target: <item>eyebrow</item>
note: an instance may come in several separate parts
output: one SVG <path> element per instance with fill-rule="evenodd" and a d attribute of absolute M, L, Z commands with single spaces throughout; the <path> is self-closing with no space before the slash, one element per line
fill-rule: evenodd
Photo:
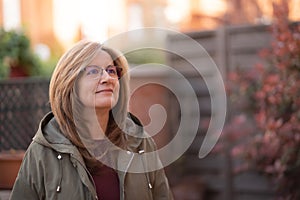
<path fill-rule="evenodd" d="M 84 68 L 87 67 L 92 66 L 96 66 L 102 68 L 102 67 L 105 68 L 113 66 L 117 66 L 113 63 L 109 64 L 105 66 L 94 64 L 90 64 L 85 66 Z"/>

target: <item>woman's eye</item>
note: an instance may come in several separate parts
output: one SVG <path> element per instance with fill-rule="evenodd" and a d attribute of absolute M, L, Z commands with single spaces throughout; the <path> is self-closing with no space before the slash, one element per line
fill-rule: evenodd
<path fill-rule="evenodd" d="M 89 69 L 87 74 L 90 75 L 94 75 L 99 73 L 99 70 L 95 68 L 91 69 Z"/>
<path fill-rule="evenodd" d="M 117 73 L 116 69 L 107 69 L 107 73 L 111 75 L 116 75 Z"/>

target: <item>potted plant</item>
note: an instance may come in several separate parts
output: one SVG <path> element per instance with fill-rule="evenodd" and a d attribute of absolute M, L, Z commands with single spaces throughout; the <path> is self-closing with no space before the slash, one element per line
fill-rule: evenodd
<path fill-rule="evenodd" d="M 40 62 L 37 56 L 33 52 L 30 47 L 30 41 L 26 35 L 21 31 L 13 30 L 7 31 L 0 27 L 0 77 L 21 77 L 35 75 L 39 73 Z"/>
<path fill-rule="evenodd" d="M 0 79 L 3 78 L 8 77 L 12 78 L 17 77 L 24 77 L 39 74 L 40 66 L 40 61 L 38 57 L 34 54 L 30 47 L 30 42 L 27 36 L 23 32 L 14 30 L 7 31 L 0 27 Z M 0 169 L 1 173 L 0 178 L 0 189 L 11 189 L 13 185 L 23 158 L 24 152 L 23 150 L 5 150 L 1 148 L 2 136 L 0 131 Z M 0 127 L 1 130 L 1 124 Z"/>

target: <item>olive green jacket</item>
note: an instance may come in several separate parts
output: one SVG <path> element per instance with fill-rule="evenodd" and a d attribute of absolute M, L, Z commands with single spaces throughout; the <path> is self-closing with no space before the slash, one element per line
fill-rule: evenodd
<path fill-rule="evenodd" d="M 77 148 L 61 133 L 58 125 L 52 113 L 49 113 L 44 117 L 32 142 L 26 152 L 11 194 L 11 200 L 27 199 L 29 200 L 46 199 L 65 200 L 69 199 L 76 200 L 88 200 L 101 199 L 101 196 L 97 197 L 95 186 L 92 177 L 87 169 L 83 159 Z M 121 199 L 130 200 L 141 199 L 146 200 L 156 199 L 154 200 L 173 199 L 171 194 L 166 176 L 156 153 L 146 157 L 142 156 L 149 152 L 153 152 L 156 148 L 154 143 L 151 139 L 144 137 L 140 137 L 145 135 L 142 127 L 137 125 L 139 123 L 133 115 L 127 121 L 127 130 L 132 133 L 126 137 L 129 143 L 127 151 L 122 151 L 118 152 L 118 173 L 120 185 L 120 195 Z M 150 172 L 134 173 L 136 169 L 140 169 L 140 165 L 145 170 Z M 160 166 L 160 168 L 154 171 L 147 170 L 147 167 Z M 136 137 L 129 136 L 134 133 Z"/>

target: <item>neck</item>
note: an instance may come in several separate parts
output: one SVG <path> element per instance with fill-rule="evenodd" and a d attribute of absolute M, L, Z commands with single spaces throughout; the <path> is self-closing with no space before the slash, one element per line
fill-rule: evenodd
<path fill-rule="evenodd" d="M 96 114 L 98 123 L 100 126 L 104 134 L 106 133 L 104 132 L 106 132 L 109 119 L 109 110 L 104 110 L 106 111 L 100 110 L 96 110 Z"/>
<path fill-rule="evenodd" d="M 90 121 L 90 122 L 88 125 L 90 133 L 92 139 L 96 140 L 103 139 L 105 138 L 105 134 L 106 132 L 109 119 L 109 110 L 97 110 L 93 112 L 96 112 L 96 119 Z"/>

